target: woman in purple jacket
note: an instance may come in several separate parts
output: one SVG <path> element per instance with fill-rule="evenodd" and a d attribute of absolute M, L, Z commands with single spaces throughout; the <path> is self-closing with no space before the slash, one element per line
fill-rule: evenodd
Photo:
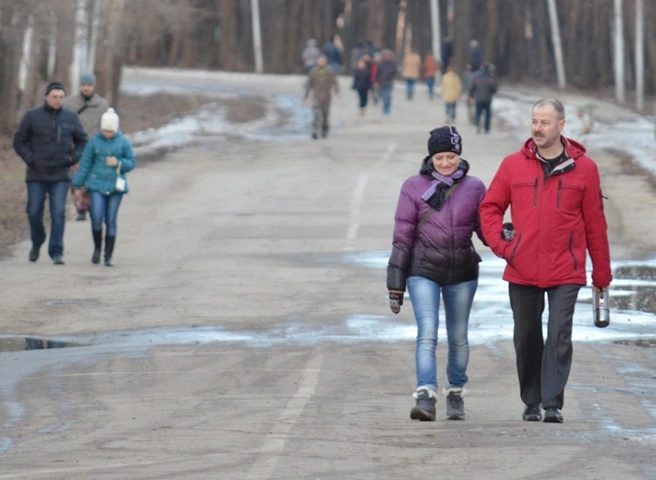
<path fill-rule="evenodd" d="M 392 252 L 388 263 L 387 280 L 391 311 L 399 313 L 407 285 L 417 324 L 416 359 L 417 388 L 413 396 L 417 402 L 409 414 L 412 419 L 434 421 L 437 385 L 436 353 L 440 295 L 444 303 L 448 349 L 447 376 L 443 392 L 447 400 L 447 418 L 452 419 L 464 419 L 464 386 L 468 380 L 466 372 L 469 357 L 468 330 L 469 315 L 478 282 L 480 257 L 471 242 L 474 231 L 484 241 L 480 229 L 479 206 L 487 190 L 480 179 L 468 175 L 469 163 L 461 158 L 462 140 L 455 127 L 445 126 L 431 130 L 428 145 L 429 154 L 422 162 L 420 172 L 406 180 L 402 186 L 395 216 Z"/>

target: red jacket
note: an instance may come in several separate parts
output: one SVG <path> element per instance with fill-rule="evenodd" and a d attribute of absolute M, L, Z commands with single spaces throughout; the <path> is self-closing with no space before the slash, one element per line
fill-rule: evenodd
<path fill-rule="evenodd" d="M 585 154 L 585 148 L 573 140 L 562 137 L 569 159 L 562 162 L 548 176 L 543 162 L 536 157 L 534 140 L 528 139 L 520 151 L 504 158 L 480 206 L 481 225 L 484 237 L 492 251 L 507 262 L 503 277 L 508 282 L 545 288 L 567 284 L 586 285 L 586 249 L 589 253 L 593 264 L 592 281 L 595 287 L 606 288 L 612 280 L 606 219 L 604 215 L 602 193 L 597 165 Z M 501 238 L 504 214 L 510 205 L 511 219 L 516 231 L 514 239 L 509 243 Z"/>

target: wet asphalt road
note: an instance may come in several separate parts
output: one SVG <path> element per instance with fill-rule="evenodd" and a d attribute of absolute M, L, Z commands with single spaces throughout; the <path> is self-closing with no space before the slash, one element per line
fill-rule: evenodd
<path fill-rule="evenodd" d="M 561 425 L 522 422 L 504 283 L 499 278 L 503 265 L 480 244 L 483 271 L 471 324 L 471 356 L 465 421 L 412 422 L 408 417 L 414 386 L 413 318 L 409 301 L 397 317 L 387 309 L 384 282 L 396 197 L 402 181 L 418 170 L 428 131 L 442 121 L 442 103 L 426 101 L 421 88 L 413 102 L 406 102 L 398 88 L 390 118 L 372 108 L 363 119 L 356 115 L 355 97 L 344 78 L 342 95 L 333 108 L 334 127 L 328 140 L 310 141 L 309 134 L 290 127 L 285 138 L 261 134 L 291 117 L 272 113 L 271 125 L 262 124 L 248 134 L 206 138 L 159 161 L 144 164 L 130 175 L 131 191 L 121 207 L 115 269 L 91 265 L 89 223 L 68 222 L 66 234 L 66 267 L 55 267 L 43 256 L 35 265 L 27 262 L 28 243 L 17 244 L 15 256 L 0 262 L 3 307 L 0 397 L 0 478 L 37 479 L 403 479 L 450 476 L 487 479 L 554 478 L 656 478 L 656 347 L 649 261 L 615 264 L 628 277 L 618 281 L 611 327 L 594 330 L 584 289 L 577 309 L 575 357 Z M 508 132 L 498 131 L 482 139 L 469 125 L 459 124 L 471 173 L 489 182 L 502 155 L 519 147 Z M 239 76 L 196 79 L 157 75 L 158 82 L 204 85 L 219 83 L 297 102 L 302 79 Z M 438 345 L 439 382 L 443 384 L 445 349 Z M 150 74 L 131 74 L 126 81 L 152 83 Z"/>

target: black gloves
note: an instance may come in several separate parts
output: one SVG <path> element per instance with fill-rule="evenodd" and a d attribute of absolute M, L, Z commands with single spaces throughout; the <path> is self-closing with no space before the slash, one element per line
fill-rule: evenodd
<path fill-rule="evenodd" d="M 390 308 L 393 313 L 396 314 L 400 313 L 401 306 L 403 303 L 404 292 L 400 291 L 390 290 L 389 293 Z"/>
<path fill-rule="evenodd" d="M 501 239 L 511 243 L 515 236 L 516 232 L 512 223 L 503 223 L 503 228 L 501 232 Z"/>

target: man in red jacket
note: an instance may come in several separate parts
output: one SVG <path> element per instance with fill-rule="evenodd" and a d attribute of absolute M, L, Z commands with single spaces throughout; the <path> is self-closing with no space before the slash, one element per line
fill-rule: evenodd
<path fill-rule="evenodd" d="M 575 304 L 580 287 L 586 285 L 586 250 L 592 261 L 592 281 L 594 289 L 606 289 L 612 280 L 608 239 L 598 167 L 586 154 L 586 149 L 580 144 L 561 135 L 565 122 L 564 106 L 556 99 L 542 99 L 533 106 L 531 136 L 519 151 L 504 158 L 480 206 L 481 225 L 484 237 L 492 251 L 507 262 L 503 277 L 509 284 L 509 294 L 514 322 L 514 341 L 521 399 L 526 405 L 522 419 L 529 421 L 542 421 L 541 404 L 544 409 L 544 422 L 561 423 L 565 388 L 570 370 L 572 357 L 572 324 Z M 545 304 L 545 292 L 549 303 L 549 313 L 546 343 L 542 331 L 542 314 Z M 512 223 L 504 223 L 504 214 L 510 206 Z"/>

